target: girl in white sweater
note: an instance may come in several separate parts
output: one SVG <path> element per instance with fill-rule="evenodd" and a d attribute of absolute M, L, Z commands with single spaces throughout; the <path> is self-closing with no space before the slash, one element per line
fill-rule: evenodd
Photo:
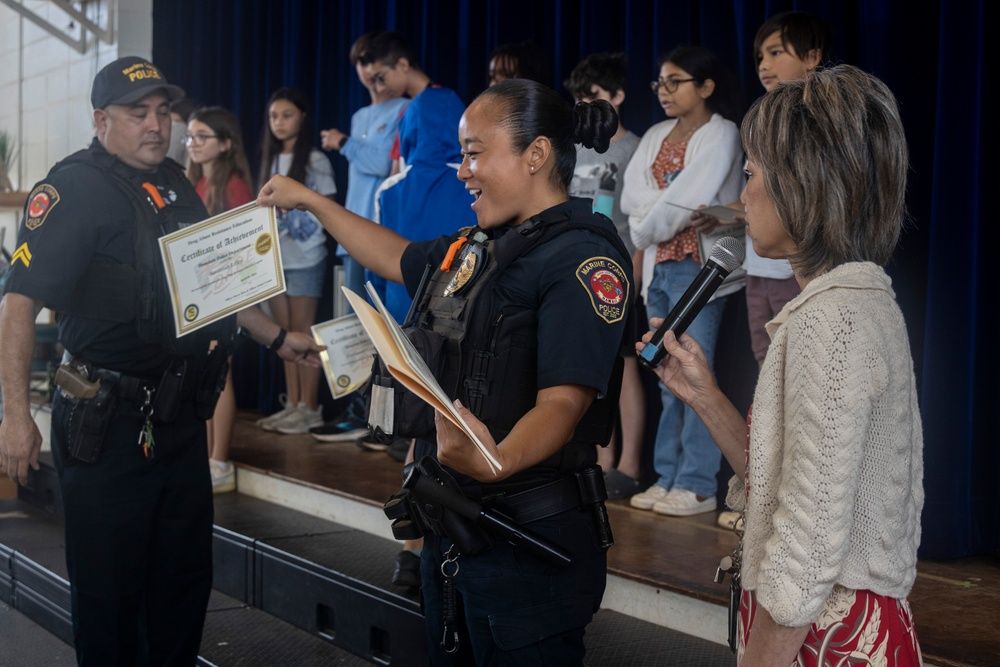
<path fill-rule="evenodd" d="M 690 208 L 734 201 L 742 184 L 740 169 L 742 158 L 736 120 L 735 85 L 719 60 L 710 52 L 699 47 L 678 47 L 662 62 L 658 79 L 651 86 L 669 119 L 648 129 L 626 169 L 620 209 L 629 216 L 630 235 L 637 248 L 644 251 L 642 286 L 648 312 L 653 317 L 664 317 L 678 302 L 704 262 L 697 229 L 691 226 Z M 720 455 L 699 417 L 661 385 L 662 412 L 655 441 L 654 466 L 659 478 L 653 486 L 629 499 L 631 506 L 669 515 L 682 516 L 715 510 Z M 688 327 L 688 333 L 704 348 L 711 363 L 726 295 L 740 287 L 739 281 L 729 281 Z"/>
<path fill-rule="evenodd" d="M 851 66 L 839 66 L 778 87 L 759 100 L 744 119 L 742 135 L 748 158 L 748 181 L 741 197 L 753 246 L 761 257 L 789 259 L 803 291 L 766 326 L 771 342 L 756 391 L 750 428 L 719 390 L 698 344 L 688 336 L 664 338 L 669 360 L 658 369 L 661 379 L 700 415 L 737 475 L 730 484 L 729 504 L 745 513 L 738 646 L 741 666 L 846 664 L 860 659 L 871 665 L 919 666 L 920 653 L 906 596 L 914 581 L 923 497 L 922 435 L 913 367 L 905 325 L 883 266 L 891 257 L 902 225 L 907 166 L 906 141 L 893 95 L 881 81 Z"/>

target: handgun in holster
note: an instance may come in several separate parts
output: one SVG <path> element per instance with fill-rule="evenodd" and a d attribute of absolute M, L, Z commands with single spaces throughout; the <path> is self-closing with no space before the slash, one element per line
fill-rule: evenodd
<path fill-rule="evenodd" d="M 79 367 L 66 363 L 59 367 L 54 378 L 55 382 L 69 402 L 66 429 L 66 449 L 68 456 L 85 463 L 95 463 L 100 455 L 107 430 L 117 406 L 116 384 L 110 379 L 91 379 L 86 366 Z"/>
<path fill-rule="evenodd" d="M 428 456 L 417 462 L 406 477 L 401 491 L 393 496 L 384 506 L 385 515 L 393 521 L 393 534 L 398 539 L 414 539 L 426 532 L 447 536 L 456 546 L 460 553 L 468 555 L 482 552 L 492 546 L 494 539 L 506 541 L 549 563 L 562 566 L 570 565 L 572 560 L 565 550 L 515 523 L 512 519 L 465 496 L 457 482 L 436 460 Z"/>

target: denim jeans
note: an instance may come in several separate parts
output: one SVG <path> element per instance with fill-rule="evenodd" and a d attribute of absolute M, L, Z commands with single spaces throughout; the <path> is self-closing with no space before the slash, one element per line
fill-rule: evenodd
<path fill-rule="evenodd" d="M 692 409 L 677 398 L 661 382 L 660 389 L 663 408 L 655 440 L 654 468 L 659 476 L 658 484 L 668 490 L 676 488 L 691 491 L 700 496 L 715 496 L 717 488 L 716 476 L 720 465 L 721 453 L 702 421 Z M 689 257 L 682 261 L 665 261 L 655 266 L 646 301 L 649 317 L 664 317 L 675 306 L 700 270 L 700 266 Z M 707 303 L 685 332 L 696 340 L 704 351 L 710 367 L 712 367 L 718 331 L 726 296 Z"/>

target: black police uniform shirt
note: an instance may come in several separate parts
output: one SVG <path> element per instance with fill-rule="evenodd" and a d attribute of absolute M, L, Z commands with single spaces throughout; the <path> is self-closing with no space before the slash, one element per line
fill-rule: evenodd
<path fill-rule="evenodd" d="M 108 176 L 89 165 L 71 164 L 50 174 L 33 188 L 26 204 L 6 290 L 30 297 L 56 312 L 61 342 L 69 352 L 97 366 L 140 376 L 155 377 L 167 365 L 168 357 L 160 345 L 140 341 L 133 322 L 121 323 L 75 316 L 59 316 L 59 310 L 66 307 L 76 285 L 92 260 L 133 264 L 135 253 L 136 214 L 130 200 Z M 160 168 L 153 172 L 137 172 L 143 180 L 156 186 L 168 206 L 202 207 L 193 187 L 168 188 L 166 178 Z M 102 145 L 95 139 L 90 150 L 104 151 Z"/>
<path fill-rule="evenodd" d="M 494 288 L 511 303 L 537 311 L 537 389 L 542 389 L 561 385 L 579 385 L 595 389 L 600 396 L 605 393 L 617 358 L 631 343 L 633 289 L 629 279 L 631 262 L 617 251 L 604 236 L 585 229 L 574 229 L 554 236 L 511 263 L 496 279 Z M 449 236 L 428 241 L 411 243 L 403 253 L 401 268 L 405 284 L 411 296 L 415 293 L 427 264 L 438 268 L 455 236 Z M 571 199 L 548 210 L 566 206 L 573 216 L 592 215 L 590 200 Z M 495 237 L 510 232 L 511 226 L 488 231 Z M 609 317 L 605 304 L 612 304 L 621 317 Z"/>

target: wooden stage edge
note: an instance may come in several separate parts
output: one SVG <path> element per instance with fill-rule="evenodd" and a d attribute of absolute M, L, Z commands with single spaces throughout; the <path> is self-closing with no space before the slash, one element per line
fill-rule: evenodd
<path fill-rule="evenodd" d="M 909 597 L 926 661 L 942 667 L 1000 665 L 1000 624 L 995 623 L 1000 605 L 1000 560 L 988 558 L 969 558 L 947 562 L 919 561 L 917 580 Z M 622 501 L 608 503 L 616 543 L 608 555 L 608 572 L 640 583 L 724 606 L 728 600 L 728 586 L 714 584 L 712 578 L 720 557 L 730 552 L 736 539 L 734 534 L 715 525 L 715 513 L 683 518 L 664 517 L 632 508 Z M 400 465 L 383 453 L 365 451 L 352 443 L 318 443 L 309 436 L 288 436 L 263 431 L 254 426 L 257 413 L 241 412 L 237 420 L 230 454 L 235 464 L 377 507 L 400 488 Z"/>

